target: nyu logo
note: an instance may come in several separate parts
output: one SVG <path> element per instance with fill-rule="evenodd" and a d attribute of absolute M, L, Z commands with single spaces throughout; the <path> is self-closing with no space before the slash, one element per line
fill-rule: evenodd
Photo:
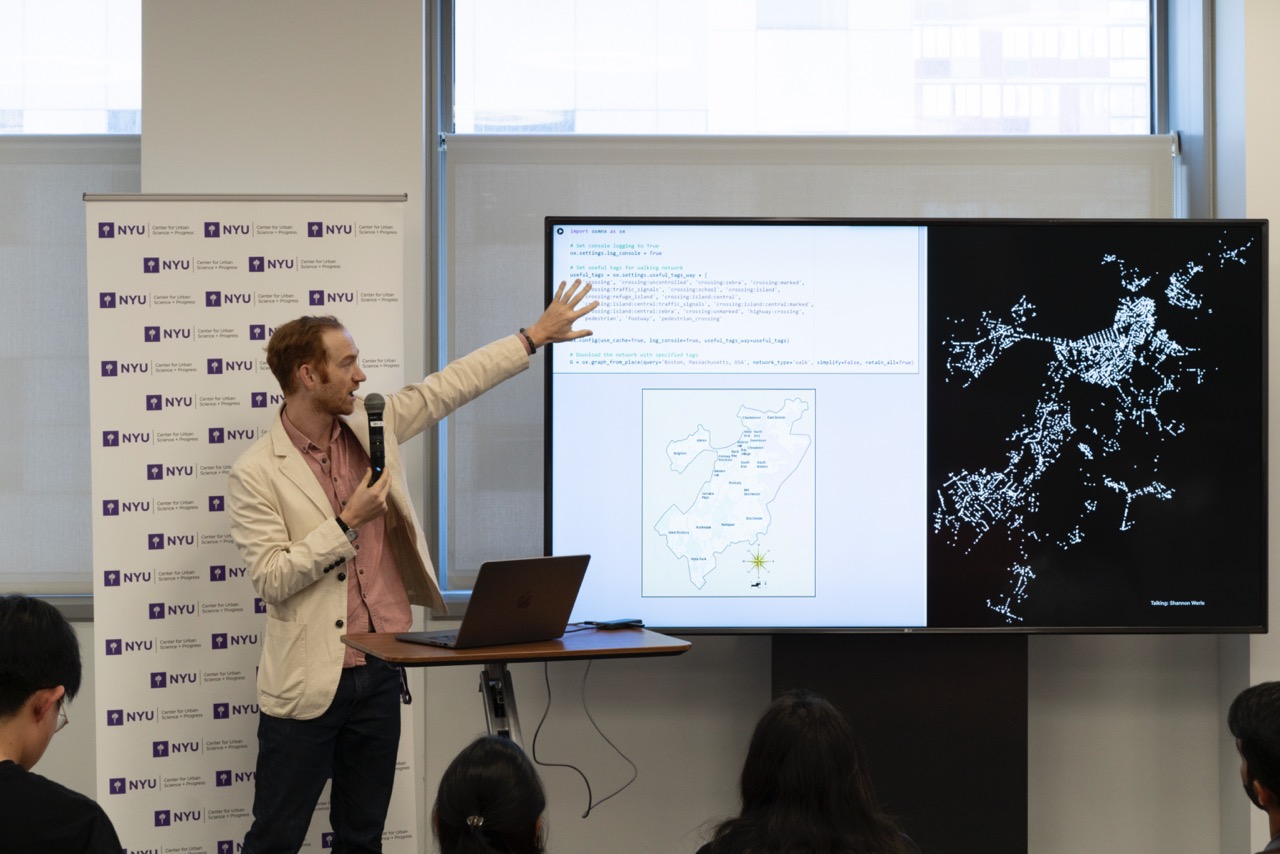
<path fill-rule="evenodd" d="M 99 292 L 99 308 L 106 309 L 113 309 L 117 307 L 134 306 L 143 306 L 147 304 L 148 298 L 146 294 L 126 294 L 114 292 Z"/>
<path fill-rule="evenodd" d="M 150 533 L 148 537 L 148 550 L 163 550 L 169 547 L 194 546 L 196 538 L 194 534 L 166 535 L 162 533 Z"/>
<path fill-rule="evenodd" d="M 207 238 L 218 238 L 223 235 L 242 236 L 248 236 L 250 233 L 250 225 L 242 225 L 224 224 L 217 222 L 204 222 L 204 236 Z"/>
<path fill-rule="evenodd" d="M 149 256 L 143 258 L 143 270 L 144 274 L 157 274 L 163 271 L 172 271 L 179 270 L 188 271 L 192 268 L 190 259 L 171 260 L 163 259 L 157 256 Z"/>
<path fill-rule="evenodd" d="M 122 584 L 139 583 L 149 583 L 151 579 L 151 574 L 149 571 L 145 572 L 122 572 L 118 570 L 109 570 L 104 572 L 104 587 L 118 587 Z"/>
<path fill-rule="evenodd" d="M 149 619 L 164 619 L 168 616 L 196 616 L 196 608 L 195 604 L 166 605 L 165 603 L 150 603 L 148 610 Z"/>
<path fill-rule="evenodd" d="M 229 840 L 221 840 L 216 843 L 217 847 L 217 854 L 237 854 L 242 851 L 242 844 Z"/>
<path fill-rule="evenodd" d="M 249 334 L 250 340 L 265 340 L 275 332 L 275 327 L 269 327 L 264 324 L 251 324 Z"/>
<path fill-rule="evenodd" d="M 264 408 L 277 405 L 283 402 L 283 395 L 278 393 L 260 392 L 253 392 L 251 395 L 251 408 Z"/>
<path fill-rule="evenodd" d="M 209 496 L 208 501 L 208 512 L 223 512 L 225 502 L 223 496 Z"/>
<path fill-rule="evenodd" d="M 195 469 L 194 465 L 188 465 L 172 466 L 153 463 L 147 465 L 147 480 L 152 481 L 159 481 L 169 477 L 187 477 L 195 475 Z"/>
<path fill-rule="evenodd" d="M 150 432 L 134 433 L 122 433 L 117 430 L 103 431 L 103 447 L 116 447 L 122 444 L 144 444 L 149 442 L 150 436 Z"/>
<path fill-rule="evenodd" d="M 255 597 L 254 602 L 254 613 L 259 614 L 266 614 L 267 612 L 265 601 L 259 597 Z"/>
<path fill-rule="evenodd" d="M 251 771 L 235 772 L 229 770 L 220 770 L 215 772 L 215 787 L 229 787 L 236 783 L 253 781 L 255 772 Z"/>
<path fill-rule="evenodd" d="M 228 719 L 233 716 L 250 715 L 255 715 L 259 714 L 259 707 L 257 703 L 247 704 L 232 704 L 223 702 L 214 704 L 214 719 Z"/>
<path fill-rule="evenodd" d="M 111 656 L 121 655 L 126 652 L 151 651 L 154 647 L 154 641 L 149 640 L 143 641 L 122 641 L 121 639 L 116 638 L 105 640 L 105 651 L 106 655 Z"/>
<path fill-rule="evenodd" d="M 149 372 L 149 362 L 118 362 L 115 360 L 105 360 L 101 362 L 100 372 L 102 377 L 110 377 L 125 374 L 141 374 Z"/>
<path fill-rule="evenodd" d="M 109 795 L 119 795 L 135 791 L 158 790 L 158 779 L 153 778 L 130 779 L 126 778 L 109 778 Z"/>
<path fill-rule="evenodd" d="M 189 340 L 192 336 L 192 330 L 188 327 L 176 327 L 144 326 L 144 340 L 148 343 L 154 343 L 167 340 Z"/>
<path fill-rule="evenodd" d="M 163 396 L 155 394 L 147 395 L 146 402 L 146 407 L 147 411 L 161 411 L 165 408 L 190 408 L 194 406 L 194 398 L 191 396 Z"/>
<path fill-rule="evenodd" d="M 309 238 L 317 238 L 327 235 L 351 235 L 353 232 L 353 225 L 349 224 L 331 224 L 327 225 L 322 222 L 316 221 L 309 221 L 307 234 Z"/>
<path fill-rule="evenodd" d="M 290 258 L 286 259 L 274 259 L 263 256 L 249 256 L 249 273 L 258 273 L 270 270 L 290 270 L 294 269 L 295 259 Z"/>
<path fill-rule="evenodd" d="M 107 726 L 123 726 L 129 723 L 140 723 L 153 722 L 155 718 L 155 710 L 137 711 L 128 711 L 121 709 L 112 709 L 107 711 Z"/>
<path fill-rule="evenodd" d="M 153 689 L 163 689 L 173 685 L 196 685 L 199 681 L 199 672 L 193 672 L 187 673 L 177 672 L 154 671 L 149 674 L 149 686 Z"/>
<path fill-rule="evenodd" d="M 210 581 L 217 582 L 221 582 L 231 578 L 242 578 L 246 576 L 248 568 L 241 566 L 210 565 Z"/>
<path fill-rule="evenodd" d="M 251 305 L 253 300 L 253 295 L 251 292 L 247 293 L 236 293 L 216 291 L 207 291 L 205 295 L 205 307 L 212 308 L 220 307 L 224 305 Z"/>
<path fill-rule="evenodd" d="M 110 377 L 125 374 L 141 374 L 149 372 L 149 362 L 118 362 L 115 360 L 105 360 L 101 362 L 100 371 L 101 376 L 106 377 Z"/>
<path fill-rule="evenodd" d="M 102 502 L 102 511 L 104 516 L 117 516 L 123 513 L 150 512 L 150 501 L 119 501 L 115 499 L 107 499 Z"/>
<path fill-rule="evenodd" d="M 127 225 L 125 224 L 117 225 L 111 222 L 100 222 L 98 225 L 98 230 L 97 234 L 100 239 L 113 239 L 118 236 L 122 237 L 129 236 L 143 236 L 146 232 L 146 225 Z"/>
<path fill-rule="evenodd" d="M 328 292 L 321 290 L 311 290 L 309 293 L 309 304 L 312 306 L 322 306 L 328 304 L 351 304 L 355 302 L 355 292 Z"/>
<path fill-rule="evenodd" d="M 209 428 L 208 437 L 210 444 L 222 444 L 229 441 L 242 441 L 254 439 L 257 431 L 253 428 L 245 428 L 241 429 L 233 428 Z"/>
<path fill-rule="evenodd" d="M 228 372 L 242 372 L 254 370 L 254 364 L 253 360 L 235 360 L 216 358 L 209 358 L 207 361 L 207 374 L 221 374 Z"/>

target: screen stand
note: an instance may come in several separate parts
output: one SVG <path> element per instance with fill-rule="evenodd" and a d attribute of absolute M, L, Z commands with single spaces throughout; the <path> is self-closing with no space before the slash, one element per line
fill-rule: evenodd
<path fill-rule="evenodd" d="M 480 690 L 484 697 L 486 722 L 489 734 L 494 734 L 510 739 L 518 744 L 524 745 L 520 729 L 512 679 L 509 669 L 501 662 L 487 662 L 481 675 Z"/>

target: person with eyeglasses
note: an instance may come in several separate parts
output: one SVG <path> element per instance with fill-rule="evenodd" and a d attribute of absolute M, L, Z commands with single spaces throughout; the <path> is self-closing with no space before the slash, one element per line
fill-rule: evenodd
<path fill-rule="evenodd" d="M 0 596 L 0 850 L 27 852 L 117 854 L 123 849 L 109 817 L 94 800 L 31 771 L 45 752 L 54 735 L 67 724 L 66 704 L 75 697 L 81 685 L 82 671 L 78 640 L 72 627 L 55 607 L 40 599 L 19 595 Z"/>

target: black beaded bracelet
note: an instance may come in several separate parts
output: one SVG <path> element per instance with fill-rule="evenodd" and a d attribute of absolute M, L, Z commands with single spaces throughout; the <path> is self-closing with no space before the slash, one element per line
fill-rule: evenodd
<path fill-rule="evenodd" d="M 525 328 L 519 328 L 519 334 L 521 334 L 527 343 L 531 354 L 536 353 L 537 348 L 531 338 L 527 333 Z"/>

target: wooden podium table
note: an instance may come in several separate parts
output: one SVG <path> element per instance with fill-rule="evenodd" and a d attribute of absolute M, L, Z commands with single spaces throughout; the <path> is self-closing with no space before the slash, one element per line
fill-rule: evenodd
<path fill-rule="evenodd" d="M 600 630 L 571 625 L 563 637 L 557 640 L 457 650 L 401 641 L 391 634 L 375 633 L 355 633 L 342 636 L 343 643 L 374 657 L 405 667 L 479 664 L 483 666 L 480 689 L 485 698 L 485 709 L 488 732 L 521 741 L 513 684 L 507 665 L 513 662 L 529 662 L 680 655 L 691 648 L 690 642 L 643 629 Z"/>

